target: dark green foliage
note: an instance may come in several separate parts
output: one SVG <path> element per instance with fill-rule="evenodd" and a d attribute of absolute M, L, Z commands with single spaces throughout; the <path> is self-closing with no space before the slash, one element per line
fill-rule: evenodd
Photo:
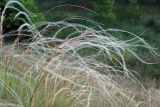
<path fill-rule="evenodd" d="M 138 0 L 129 0 L 129 4 L 128 4 L 126 9 L 127 17 L 132 18 L 136 18 L 140 16 L 140 9 L 139 5 Z"/>
<path fill-rule="evenodd" d="M 154 5 L 159 6 L 160 4 L 160 0 L 139 0 L 140 4 L 143 5 L 153 5 L 156 6 Z"/>
<path fill-rule="evenodd" d="M 17 30 L 17 29 L 23 22 L 17 19 L 15 20 L 13 19 L 17 12 L 16 10 L 11 9 L 7 9 L 6 13 L 5 11 L 5 16 L 4 20 L 5 19 L 3 23 L 4 24 L 3 26 L 3 30 L 4 32 L 2 33 L 6 33 L 10 31 Z M 30 17 L 33 23 L 34 23 L 45 20 L 45 19 L 42 12 L 39 12 L 38 5 L 37 7 L 36 0 L 21 0 L 21 3 L 25 5 L 27 8 L 29 10 L 38 14 L 36 15 L 38 16 Z M 1 2 L 0 0 L 1 10 L 2 11 L 7 1 L 10 1 L 8 0 L 2 0 Z M 21 15 L 22 19 L 23 18 L 25 17 Z"/>
<path fill-rule="evenodd" d="M 44 1 L 51 2 L 57 5 L 68 4 L 78 5 L 83 7 L 88 8 L 98 13 L 99 15 L 100 16 L 101 16 L 107 19 L 108 20 L 115 20 L 116 18 L 116 16 L 113 11 L 113 6 L 115 2 L 115 0 L 46 0 Z M 39 0 L 39 2 L 43 2 L 40 0 Z"/>
<path fill-rule="evenodd" d="M 14 18 L 18 11 L 13 9 L 8 8 L 5 13 L 4 15 L 5 17 L 3 21 L 3 33 L 2 31 L 4 38 L 3 37 L 4 43 L 9 43 L 14 41 L 17 37 L 17 29 L 24 23 L 23 21 L 18 19 L 14 19 Z M 37 5 L 36 0 L 20 0 L 23 5 L 25 5 L 28 10 L 33 12 L 37 14 L 35 15 L 30 17 L 31 21 L 34 23 L 40 22 L 44 20 L 45 20 L 43 13 L 39 10 Z M 3 11 L 4 7 L 8 0 L 4 0 L 0 2 L 1 4 L 1 11 Z M 24 41 L 25 38 L 25 40 L 28 39 L 32 39 L 27 36 L 23 37 L 21 35 L 20 41 Z M 23 15 L 21 15 L 17 18 L 21 18 L 25 20 L 27 21 L 25 22 L 29 22 L 25 16 Z M 17 6 L 15 7 L 18 8 L 23 11 L 23 9 L 16 4 L 12 4 Z M 12 36 L 10 35 L 8 35 L 6 34 L 10 32 L 14 32 Z M 23 32 L 23 33 L 28 35 L 30 33 L 26 32 Z"/>
<path fill-rule="evenodd" d="M 31 17 L 31 19 L 34 23 L 42 21 L 46 20 L 45 19 L 45 18 L 42 12 L 40 12 L 40 10 L 37 4 L 37 0 L 21 0 L 22 4 L 24 4 L 27 8 L 29 10 L 32 12 L 36 13 L 37 16 L 33 17 Z"/>
<path fill-rule="evenodd" d="M 101 14 L 99 15 L 103 15 L 101 16 L 105 17 L 110 20 L 115 20 L 116 18 L 115 14 L 113 12 L 113 6 L 115 2 L 115 0 L 93 0 L 93 9 L 97 12 Z"/>

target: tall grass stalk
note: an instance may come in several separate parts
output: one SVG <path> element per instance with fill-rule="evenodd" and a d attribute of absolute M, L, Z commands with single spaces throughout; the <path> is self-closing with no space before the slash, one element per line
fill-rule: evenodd
<path fill-rule="evenodd" d="M 96 27 L 89 27 L 80 23 L 68 22 L 68 19 L 64 20 L 55 22 L 40 22 L 35 24 L 29 19 L 36 14 L 30 12 L 19 2 L 15 0 L 11 0 L 7 2 L 7 3 L 2 13 L 1 18 L 1 26 L 3 29 L 3 23 L 7 9 L 10 8 L 17 10 L 17 13 L 13 19 L 23 20 L 24 22 L 17 31 L 19 36 L 26 35 L 24 31 L 30 32 L 30 35 L 33 41 L 29 43 L 19 43 L 17 40 L 14 46 L 14 50 L 11 54 L 7 54 L 8 58 L 7 59 L 7 63 L 3 62 L 4 58 L 5 57 L 1 58 L 1 65 L 2 69 L 4 65 L 8 68 L 6 72 L 14 76 L 8 80 L 6 80 L 9 77 L 2 78 L 6 81 L 1 81 L 0 83 L 4 85 L 5 90 L 11 92 L 16 100 L 10 100 L 9 98 L 5 98 L 12 101 L 7 103 L 9 105 L 20 106 L 24 107 L 27 106 L 34 107 L 47 106 L 57 106 L 68 98 L 69 106 L 85 106 L 89 107 L 104 106 L 114 106 L 112 107 L 121 106 L 134 106 L 138 103 L 134 97 L 133 93 L 121 86 L 119 82 L 122 78 L 126 78 L 132 82 L 138 82 L 135 77 L 132 70 L 128 69 L 125 59 L 125 55 L 132 55 L 136 58 L 144 63 L 147 63 L 136 54 L 136 48 L 144 48 L 154 55 L 158 55 L 157 54 L 154 49 L 138 36 L 129 32 L 121 30 L 113 29 L 103 29 L 99 24 L 87 19 L 82 19 L 93 24 Z M 124 32 L 129 34 L 134 37 L 129 40 L 119 40 L 109 33 L 109 31 L 113 31 Z M 75 30 L 68 34 L 62 39 L 60 36 L 66 29 L 70 29 Z M 32 90 L 28 93 L 26 86 L 22 86 L 23 80 L 27 83 Z M 16 51 L 17 48 L 23 46 L 27 47 L 19 52 Z M 26 90 L 27 97 L 23 98 L 24 93 L 19 88 Z M 6 87 L 4 84 L 8 84 L 6 83 L 11 83 L 17 86 L 10 85 Z M 23 19 L 19 16 L 22 15 L 27 17 Z M 16 76 L 19 75 L 18 79 L 12 79 Z M 17 84 L 14 84 L 13 80 L 18 81 Z M 19 8 L 15 7 L 14 5 L 19 6 Z M 35 81 L 32 84 L 32 79 Z M 127 100 L 131 103 L 126 103 Z M 5 71 L 4 68 L 1 72 Z M 70 18 L 73 20 L 75 18 Z M 15 90 L 18 89 L 19 92 Z M 2 102 L 1 104 L 6 104 Z M 6 46 L 1 47 L 5 48 Z M 48 37 L 48 33 L 50 34 Z"/>

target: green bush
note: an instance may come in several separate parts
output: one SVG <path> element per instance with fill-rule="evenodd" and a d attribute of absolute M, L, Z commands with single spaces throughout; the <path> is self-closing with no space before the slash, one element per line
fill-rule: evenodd
<path fill-rule="evenodd" d="M 140 16 L 140 9 L 139 11 L 140 7 L 138 1 L 139 0 L 129 0 L 129 3 L 125 10 L 126 12 L 127 17 L 132 18 L 136 18 Z"/>
<path fill-rule="evenodd" d="M 115 20 L 116 18 L 115 14 L 113 12 L 113 6 L 115 2 L 115 0 L 93 0 L 93 9 L 97 12 L 104 17 L 105 17 L 110 20 Z"/>

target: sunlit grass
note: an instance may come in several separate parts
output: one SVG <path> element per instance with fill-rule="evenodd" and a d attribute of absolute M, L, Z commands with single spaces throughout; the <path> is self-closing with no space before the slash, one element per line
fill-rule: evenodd
<path fill-rule="evenodd" d="M 118 29 L 104 29 L 97 23 L 88 19 L 82 18 L 71 18 L 56 22 L 41 22 L 34 24 L 30 19 L 31 16 L 35 15 L 27 10 L 19 1 L 11 0 L 6 5 L 1 16 L 1 27 L 3 30 L 3 23 L 7 9 L 10 8 L 17 10 L 17 13 L 13 19 L 17 18 L 24 21 L 24 24 L 20 25 L 19 29 L 17 29 L 19 36 L 26 35 L 24 31 L 30 32 L 30 34 L 32 41 L 28 43 L 19 43 L 17 38 L 14 43 L 8 46 L 7 53 L 4 52 L 7 46 L 2 46 L 1 51 L 2 55 L 0 61 L 1 66 L 0 77 L 0 102 L 2 106 L 38 107 L 77 107 L 99 107 L 125 107 L 134 107 L 141 104 L 141 102 L 146 101 L 148 93 L 146 89 L 139 82 L 134 75 L 134 71 L 128 69 L 127 66 L 124 55 L 132 55 L 143 63 L 149 63 L 140 58 L 136 53 L 136 48 L 144 48 L 153 55 L 157 55 L 154 49 L 141 38 L 133 33 Z M 123 41 L 116 38 L 108 32 L 124 32 L 133 37 L 132 39 Z M 95 27 L 89 27 L 79 23 L 69 23 L 68 20 L 76 20 L 84 20 L 94 25 Z M 146 95 L 145 101 L 143 98 L 135 98 L 140 94 L 134 94 L 134 90 L 137 85 L 144 94 L 143 97 Z M 66 35 L 63 39 L 59 37 L 63 31 L 70 28 L 74 31 Z M 1 37 L 12 35 L 12 33 L 3 34 L 1 29 Z M 136 85 L 128 88 L 128 83 L 135 83 Z M 23 15 L 27 18 L 23 19 L 19 15 Z M 91 51 L 84 54 L 85 49 L 86 50 Z M 15 7 L 14 4 L 19 5 L 19 8 Z M 48 36 L 47 32 L 51 32 L 52 33 Z M 25 49 L 21 48 L 25 45 Z M 20 52 L 16 50 L 20 48 Z"/>

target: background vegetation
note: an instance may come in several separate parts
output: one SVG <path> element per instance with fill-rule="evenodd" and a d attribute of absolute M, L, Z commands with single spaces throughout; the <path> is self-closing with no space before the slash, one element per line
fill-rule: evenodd
<path fill-rule="evenodd" d="M 98 22 L 102 24 L 103 27 L 108 28 L 114 28 L 126 30 L 136 34 L 143 38 L 159 51 L 160 41 L 160 0 L 86 0 L 42 0 L 44 1 L 39 0 L 39 6 L 41 10 L 47 10 L 52 7 L 62 5 L 69 4 L 81 6 L 92 10 L 96 12 L 96 14 L 86 10 L 78 7 L 68 6 L 63 6 L 53 10 L 48 13 L 51 16 L 46 20 L 51 20 L 53 21 L 60 20 L 64 18 L 74 17 L 78 16 L 82 16 L 87 17 Z M 157 60 L 148 58 L 148 55 L 146 55 L 144 50 L 141 50 L 141 55 L 147 60 L 153 62 L 158 62 L 157 64 L 153 65 L 139 65 L 139 62 L 136 61 L 131 58 L 128 59 L 130 68 L 140 72 L 142 74 L 148 77 L 148 76 L 154 78 L 159 78 L 160 74 L 160 62 L 159 64 L 160 59 Z M 123 34 L 117 34 L 116 37 L 123 39 L 129 38 L 127 37 L 129 36 Z M 136 66 L 132 66 L 135 65 L 136 63 Z"/>
<path fill-rule="evenodd" d="M 22 3 L 30 10 L 39 14 L 35 17 L 30 18 L 34 22 L 45 20 L 57 21 L 66 18 L 68 18 L 80 16 L 86 17 L 96 21 L 102 24 L 103 27 L 108 28 L 114 28 L 126 30 L 134 33 L 138 35 L 143 38 L 159 51 L 160 41 L 160 1 L 158 0 L 86 0 L 34 0 L 21 0 Z M 137 64 L 137 66 L 131 66 L 137 63 L 139 63 L 130 58 L 129 62 L 131 67 L 138 71 L 144 75 L 153 77 L 154 78 L 159 78 L 160 74 L 160 65 L 159 63 L 155 65 L 141 65 Z M 4 29 L 4 33 L 12 30 L 18 28 L 18 25 L 22 22 L 18 21 L 13 21 L 12 18 L 14 11 L 10 10 L 7 14 L 6 18 L 4 22 L 5 24 Z M 123 34 L 117 34 L 117 37 L 123 39 L 128 38 L 128 36 Z M 43 12 L 44 12 L 55 6 L 60 6 L 44 15 Z M 0 1 L 2 9 L 7 0 L 4 0 Z M 148 59 L 148 55 L 144 56 L 147 60 L 156 62 L 155 61 L 154 59 Z M 89 11 L 85 9 L 84 8 L 84 7 L 88 9 L 95 11 L 93 12 Z M 142 56 L 145 53 L 142 49 L 141 52 Z M 72 4 L 72 6 L 70 5 L 65 5 L 68 4 Z M 73 5 L 77 5 L 77 6 L 73 6 Z M 83 6 L 81 7 L 77 7 L 79 6 Z M 70 31 L 66 31 L 66 33 L 68 32 Z M 156 61 L 159 62 L 160 60 Z"/>
<path fill-rule="evenodd" d="M 60 21 L 65 19 L 66 22 L 77 22 L 92 28 L 99 29 L 94 24 L 89 23 L 90 19 L 91 19 L 99 23 L 104 28 L 109 28 L 122 29 L 133 33 L 144 39 L 154 47 L 155 47 L 158 53 L 160 50 L 160 1 L 158 0 L 86 0 L 24 0 L 20 0 L 29 10 L 39 14 L 35 15 L 29 16 L 32 22 L 37 24 L 42 21 L 47 22 L 53 22 Z M 30 68 L 30 65 L 26 65 L 29 64 L 18 59 L 15 60 L 18 62 L 12 62 L 9 56 L 6 61 L 2 58 L 1 60 L 8 66 L 9 66 L 15 63 L 22 66 L 17 66 L 16 71 L 9 67 L 8 68 L 2 65 L 0 66 L 2 74 L 0 77 L 0 83 L 5 86 L 7 84 L 12 87 L 13 90 L 9 88 L 0 87 L 0 99 L 5 99 L 7 101 L 16 102 L 16 100 L 23 105 L 36 107 L 41 106 L 55 106 L 60 107 L 66 105 L 70 106 L 76 101 L 76 97 L 71 97 L 67 94 L 78 89 L 80 87 L 74 87 L 75 84 L 67 84 L 64 82 L 56 83 L 58 78 L 53 78 L 48 74 L 43 72 L 43 70 L 49 71 L 52 70 L 52 66 L 49 68 L 40 70 L 40 73 L 36 73 L 36 69 Z M 138 72 L 141 75 L 136 78 L 140 78 L 140 81 L 145 82 L 149 79 L 155 83 L 154 88 L 156 87 L 158 89 L 160 85 L 160 58 L 156 56 L 155 58 L 150 56 L 152 55 L 145 50 L 141 48 L 137 48 L 136 52 L 140 55 L 140 59 L 141 58 L 148 62 L 152 62 L 157 64 L 152 64 L 148 65 L 141 63 L 141 61 L 136 60 L 133 56 L 124 54 L 128 68 Z M 15 10 L 9 9 L 6 13 L 3 26 L 2 35 L 8 35 L 7 33 L 10 31 L 15 31 L 23 22 L 17 19 L 13 21 L 13 17 L 15 16 L 16 12 Z M 122 32 L 114 32 L 108 31 L 109 33 L 114 35 L 117 39 L 126 40 L 132 38 L 128 33 Z M 56 36 L 63 39 L 75 30 L 71 28 L 61 32 Z M 67 74 L 67 70 L 63 73 L 63 64 L 59 65 L 56 61 L 49 60 L 47 61 L 53 64 L 57 64 L 60 69 L 56 69 L 55 71 L 60 71 L 60 73 L 68 75 L 69 78 L 71 74 Z M 106 45 L 101 44 L 101 42 L 98 38 L 94 37 L 91 41 L 87 37 L 90 33 L 86 33 L 87 42 L 89 42 L 102 45 L 104 49 Z M 132 93 L 127 93 L 131 98 L 129 103 L 136 103 L 132 101 L 132 96 L 137 102 L 141 100 L 150 101 L 149 99 L 137 98 L 139 94 L 135 95 Z M 97 52 L 96 49 L 91 50 L 87 49 L 79 53 L 84 57 L 89 54 L 90 55 Z M 89 89 L 83 89 L 86 90 L 80 99 L 84 97 L 89 99 L 91 92 L 87 92 Z M 110 92 L 115 92 L 115 96 L 120 99 L 121 99 L 119 95 L 122 92 L 118 89 L 114 89 Z M 141 90 L 143 95 L 140 97 L 144 97 L 145 93 L 144 90 L 142 91 L 139 85 L 136 84 L 132 90 Z M 39 48 L 38 53 L 42 53 L 48 49 L 41 49 L 46 47 L 39 47 L 37 44 L 37 47 L 31 47 L 36 49 Z M 44 35 L 49 37 L 56 32 L 58 28 L 56 28 Z M 1 7 L 1 11 L 3 10 L 5 5 L 8 0 L 0 0 Z M 82 84 L 86 78 L 83 77 L 76 80 Z M 102 59 L 100 55 L 97 59 L 105 63 L 106 59 Z M 13 41 L 15 38 L 6 37 L 5 41 L 6 40 Z M 156 91 L 153 89 L 155 93 L 154 94 L 151 92 L 152 95 L 159 95 L 159 91 Z M 66 57 L 66 55 L 64 59 L 56 56 L 56 53 L 54 53 L 56 58 L 63 61 Z M 8 95 L 12 93 L 14 98 L 4 97 Z M 23 87 L 28 96 L 23 97 L 25 94 L 21 88 Z M 68 42 L 69 46 L 74 46 L 74 42 Z M 126 90 L 132 88 L 130 85 L 125 86 Z M 61 93 L 61 87 L 64 86 L 64 90 L 68 90 Z M 128 83 L 124 84 L 130 84 L 135 81 L 128 80 Z M 64 52 L 65 48 L 68 49 L 68 47 L 63 48 L 59 50 Z M 33 56 L 38 59 L 38 58 L 33 51 Z M 111 60 L 110 64 L 114 66 L 115 62 L 114 64 Z M 144 82 L 145 87 L 152 87 L 147 85 Z M 22 15 L 21 18 L 26 19 L 26 17 Z M 29 87 L 23 86 L 23 81 L 27 86 Z M 123 87 L 123 82 L 121 82 L 120 86 Z M 84 27 L 80 26 L 82 31 L 83 31 Z M 80 43 L 75 40 L 75 44 Z M 54 80 L 56 84 L 51 84 Z M 27 55 L 30 55 L 30 52 L 27 52 Z M 34 63 L 34 58 L 30 57 L 33 61 Z M 12 92 L 14 90 L 19 90 L 16 92 Z M 45 98 L 39 100 L 39 97 Z M 43 29 L 43 25 L 39 29 Z M 77 39 L 81 41 L 81 37 Z M 23 71 L 27 70 L 27 74 Z M 35 79 L 29 77 L 37 77 Z M 2 84 L 4 80 L 6 84 Z M 153 90 L 149 88 L 149 92 Z M 153 103 L 158 105 L 159 107 L 159 103 Z M 59 26 L 66 27 L 60 24 Z M 56 44 L 51 44 L 52 47 Z M 53 92 L 52 88 L 56 89 Z M 82 92 L 77 92 L 78 95 Z M 12 54 L 12 47 L 10 50 Z M 69 100 L 65 101 L 67 97 Z M 19 97 L 15 94 L 18 93 Z M 120 68 L 116 70 L 122 70 Z M 6 75 L 10 75 L 7 78 Z M 135 89 L 136 86 L 139 89 Z M 51 97 L 50 93 L 53 93 Z M 59 92 L 61 96 L 58 96 Z M 150 96 L 150 93 L 146 95 Z M 84 102 L 88 102 L 85 99 Z M 91 83 L 85 83 L 88 84 L 93 84 Z M 41 43 L 42 41 L 37 41 Z M 46 43 L 49 41 L 44 41 Z M 10 92 L 6 90 L 8 90 L 12 91 Z M 29 73 L 32 71 L 32 74 Z M 50 99 L 50 102 L 47 101 Z M 120 92 L 114 91 L 116 90 Z M 40 61 L 36 62 L 39 63 Z M 96 62 L 92 63 L 95 64 Z M 153 85 L 152 83 L 149 84 Z M 25 76 L 23 74 L 24 72 Z"/>

